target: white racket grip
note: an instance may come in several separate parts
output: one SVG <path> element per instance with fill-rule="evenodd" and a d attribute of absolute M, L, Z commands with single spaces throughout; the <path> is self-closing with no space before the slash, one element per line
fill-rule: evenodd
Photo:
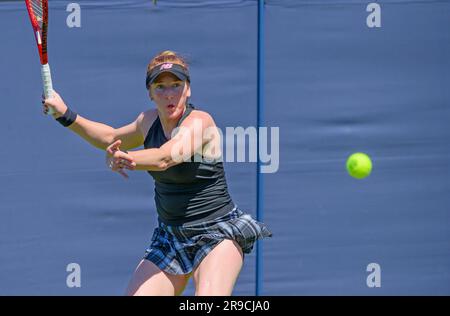
<path fill-rule="evenodd" d="M 53 90 L 52 81 L 50 68 L 48 63 L 41 66 L 41 72 L 44 89 L 44 93 L 46 99 L 52 96 L 53 92 Z M 54 112 L 51 107 L 50 109 L 49 107 L 48 115 L 52 115 Z"/>

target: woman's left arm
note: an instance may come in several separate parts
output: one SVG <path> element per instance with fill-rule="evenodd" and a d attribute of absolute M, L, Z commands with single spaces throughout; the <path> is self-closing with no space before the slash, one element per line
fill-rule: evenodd
<path fill-rule="evenodd" d="M 208 133 L 206 129 L 215 128 L 215 124 L 212 118 L 208 113 L 200 111 L 195 111 L 190 114 L 183 122 L 180 126 L 178 132 L 168 141 L 159 148 L 154 148 L 135 151 L 129 151 L 128 154 L 132 158 L 136 165 L 134 170 L 142 170 L 163 171 L 173 166 L 188 160 L 196 153 L 201 152 L 204 145 L 210 141 L 212 133 Z"/>

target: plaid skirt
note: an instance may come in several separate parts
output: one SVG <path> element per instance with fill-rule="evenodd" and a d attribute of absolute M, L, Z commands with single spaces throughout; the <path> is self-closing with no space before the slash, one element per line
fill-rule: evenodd
<path fill-rule="evenodd" d="M 257 239 L 265 237 L 271 237 L 272 233 L 268 230 L 264 224 L 255 220 L 248 214 L 242 212 L 239 208 L 235 207 L 232 211 L 216 219 L 190 225 L 171 226 L 160 222 L 158 227 L 154 231 L 150 245 L 145 253 L 144 258 L 152 262 L 162 270 L 170 274 L 187 274 L 192 272 L 215 246 L 225 239 L 235 240 L 242 249 L 244 254 L 250 253 Z"/>

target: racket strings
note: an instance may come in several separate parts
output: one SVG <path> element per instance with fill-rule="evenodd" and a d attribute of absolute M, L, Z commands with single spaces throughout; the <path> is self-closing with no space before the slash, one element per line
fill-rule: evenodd
<path fill-rule="evenodd" d="M 30 0 L 33 11 L 33 13 L 38 23 L 42 26 L 43 20 L 43 7 L 42 0 Z"/>

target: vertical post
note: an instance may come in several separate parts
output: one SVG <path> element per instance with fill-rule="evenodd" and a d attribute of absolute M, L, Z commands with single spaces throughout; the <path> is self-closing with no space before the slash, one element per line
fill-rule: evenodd
<path fill-rule="evenodd" d="M 257 54 L 257 134 L 258 132 L 257 150 L 257 203 L 256 207 L 257 211 L 257 220 L 262 222 L 264 215 L 264 188 L 263 175 L 261 172 L 260 147 L 260 140 L 259 133 L 260 127 L 262 127 L 264 123 L 264 116 L 263 118 L 264 110 L 264 38 L 265 34 L 264 23 L 264 10 L 265 0 L 258 0 L 258 31 Z M 258 240 L 256 247 L 256 287 L 255 291 L 257 296 L 262 295 L 263 273 L 263 240 Z"/>

